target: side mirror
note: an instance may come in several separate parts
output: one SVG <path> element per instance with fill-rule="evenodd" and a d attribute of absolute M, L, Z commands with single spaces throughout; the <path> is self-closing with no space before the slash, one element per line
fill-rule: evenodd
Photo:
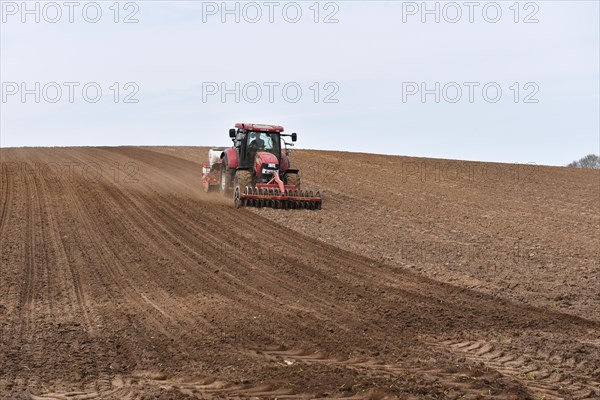
<path fill-rule="evenodd" d="M 229 130 L 229 137 L 231 138 L 235 138 L 236 134 L 236 129 L 233 128 Z"/>
<path fill-rule="evenodd" d="M 291 138 L 292 142 L 296 142 L 297 140 L 297 135 L 296 133 L 292 133 L 291 136 Z"/>

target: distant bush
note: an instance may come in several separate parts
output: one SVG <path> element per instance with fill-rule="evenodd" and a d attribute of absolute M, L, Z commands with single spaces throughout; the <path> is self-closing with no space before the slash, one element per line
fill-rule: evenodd
<path fill-rule="evenodd" d="M 579 168 L 600 169 L 600 157 L 594 154 L 590 154 L 577 161 L 573 161 L 573 162 L 567 165 L 567 167 Z"/>

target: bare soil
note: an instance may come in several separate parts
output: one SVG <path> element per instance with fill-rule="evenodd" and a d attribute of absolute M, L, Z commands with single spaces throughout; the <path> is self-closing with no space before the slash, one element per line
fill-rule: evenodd
<path fill-rule="evenodd" d="M 0 399 L 358 398 L 363 399 L 600 399 L 600 172 L 562 168 L 425 159 L 336 152 L 294 151 L 292 165 L 301 169 L 303 186 L 324 192 L 323 210 L 234 209 L 231 200 L 201 191 L 201 164 L 207 158 L 207 148 L 45 148 L 1 149 L 0 222 Z"/>

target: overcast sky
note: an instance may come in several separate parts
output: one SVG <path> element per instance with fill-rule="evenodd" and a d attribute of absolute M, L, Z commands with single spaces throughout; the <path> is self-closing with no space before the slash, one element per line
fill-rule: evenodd
<path fill-rule="evenodd" d="M 60 2 L 27 2 L 28 13 L 19 2 L 2 1 L 1 48 L 1 146 L 132 145 L 228 145 L 227 131 L 236 122 L 274 123 L 299 133 L 299 148 L 329 149 L 459 159 L 562 165 L 600 149 L 599 109 L 599 2 L 592 1 L 480 2 L 426 2 L 392 2 L 354 1 L 322 2 L 228 2 L 225 10 L 222 2 L 161 1 L 112 2 L 76 2 L 73 6 Z"/>

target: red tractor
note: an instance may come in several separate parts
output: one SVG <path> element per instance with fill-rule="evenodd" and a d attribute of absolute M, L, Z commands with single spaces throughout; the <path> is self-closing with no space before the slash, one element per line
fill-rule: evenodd
<path fill-rule="evenodd" d="M 229 129 L 229 135 L 233 142 L 233 148 L 213 148 L 209 150 L 209 163 L 203 165 L 203 185 L 206 192 L 217 185 L 222 196 L 233 196 L 235 208 L 248 206 L 290 209 L 300 208 L 307 209 L 320 209 L 322 201 L 321 192 L 301 189 L 299 170 L 290 168 L 289 149 L 294 144 L 285 142 L 284 137 L 290 137 L 293 143 L 298 139 L 296 133 L 284 134 L 283 126 L 242 123 L 237 123 L 234 129 Z"/>

